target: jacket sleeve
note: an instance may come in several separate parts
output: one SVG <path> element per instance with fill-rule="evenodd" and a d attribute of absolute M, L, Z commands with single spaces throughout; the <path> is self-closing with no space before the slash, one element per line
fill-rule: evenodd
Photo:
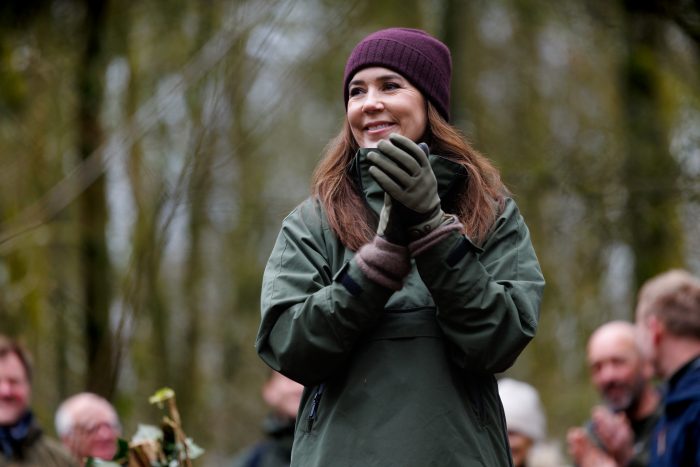
<path fill-rule="evenodd" d="M 512 199 L 507 199 L 503 211 L 482 248 L 475 247 L 465 236 L 455 232 L 417 257 L 416 262 L 421 278 L 428 288 L 437 307 L 438 322 L 446 337 L 451 356 L 459 366 L 472 371 L 500 372 L 509 368 L 536 332 L 544 283 L 544 279 L 524 221 Z"/>
<path fill-rule="evenodd" d="M 284 221 L 264 273 L 261 297 L 262 318 L 256 341 L 257 352 L 270 367 L 307 386 L 318 384 L 343 367 L 359 338 L 377 322 L 392 291 L 367 279 L 358 268 L 354 258 L 347 262 L 334 275 L 325 243 L 323 213 L 309 200 L 291 213 Z"/>

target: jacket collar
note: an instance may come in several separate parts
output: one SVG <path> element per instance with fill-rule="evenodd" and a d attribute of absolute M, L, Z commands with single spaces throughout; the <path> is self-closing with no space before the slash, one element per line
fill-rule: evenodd
<path fill-rule="evenodd" d="M 698 356 L 692 359 L 682 366 L 669 380 L 667 387 L 666 400 L 667 410 L 672 410 L 673 405 L 680 404 L 680 407 L 684 407 L 689 400 L 700 400 L 700 392 L 697 391 L 700 386 L 700 354 Z"/>
<path fill-rule="evenodd" d="M 41 430 L 36 423 L 32 412 L 29 409 L 14 425 L 8 426 L 0 426 L 0 453 L 9 459 L 17 458 L 21 458 L 23 454 L 23 450 L 41 436 Z"/>
<path fill-rule="evenodd" d="M 350 165 L 351 175 L 369 206 L 378 215 L 383 205 L 384 193 L 382 189 L 374 180 L 368 170 L 371 164 L 367 158 L 367 154 L 373 149 L 361 148 L 357 152 Z M 438 183 L 438 192 L 440 199 L 444 201 L 451 195 L 453 187 L 462 185 L 467 180 L 467 173 L 464 167 L 454 162 L 443 157 L 431 154 L 429 157 L 429 161 L 434 172 Z"/>

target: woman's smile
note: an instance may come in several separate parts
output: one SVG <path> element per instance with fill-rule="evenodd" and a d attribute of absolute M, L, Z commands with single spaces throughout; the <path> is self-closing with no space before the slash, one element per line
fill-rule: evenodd
<path fill-rule="evenodd" d="M 373 122 L 365 125 L 365 131 L 373 135 L 383 132 L 389 129 L 394 128 L 394 124 L 390 122 Z"/>

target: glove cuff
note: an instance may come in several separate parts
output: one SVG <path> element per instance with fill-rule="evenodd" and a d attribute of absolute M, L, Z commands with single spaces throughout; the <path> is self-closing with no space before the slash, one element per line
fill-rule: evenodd
<path fill-rule="evenodd" d="M 438 205 L 438 206 L 433 215 L 419 223 L 409 226 L 407 229 L 409 241 L 415 241 L 426 236 L 438 228 L 450 218 Z"/>
<path fill-rule="evenodd" d="M 401 290 L 403 283 L 403 279 L 410 271 L 411 266 L 409 252 L 407 247 L 391 243 L 379 236 L 375 236 L 372 242 L 361 247 L 355 257 L 358 266 L 363 273 L 372 281 L 393 290 Z"/>
<path fill-rule="evenodd" d="M 447 215 L 442 212 L 443 216 L 440 219 L 441 221 L 436 228 L 432 229 L 420 238 L 410 243 L 408 247 L 412 258 L 419 255 L 439 242 L 453 231 L 457 231 L 464 232 L 464 226 L 455 215 Z"/>

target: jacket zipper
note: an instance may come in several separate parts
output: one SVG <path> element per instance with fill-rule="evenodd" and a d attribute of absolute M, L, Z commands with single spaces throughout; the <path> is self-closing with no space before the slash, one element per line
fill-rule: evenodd
<path fill-rule="evenodd" d="M 307 431 L 311 431 L 313 425 L 317 417 L 318 408 L 320 400 L 325 388 L 325 383 L 321 383 L 317 389 L 313 397 L 310 411 L 307 420 Z"/>

